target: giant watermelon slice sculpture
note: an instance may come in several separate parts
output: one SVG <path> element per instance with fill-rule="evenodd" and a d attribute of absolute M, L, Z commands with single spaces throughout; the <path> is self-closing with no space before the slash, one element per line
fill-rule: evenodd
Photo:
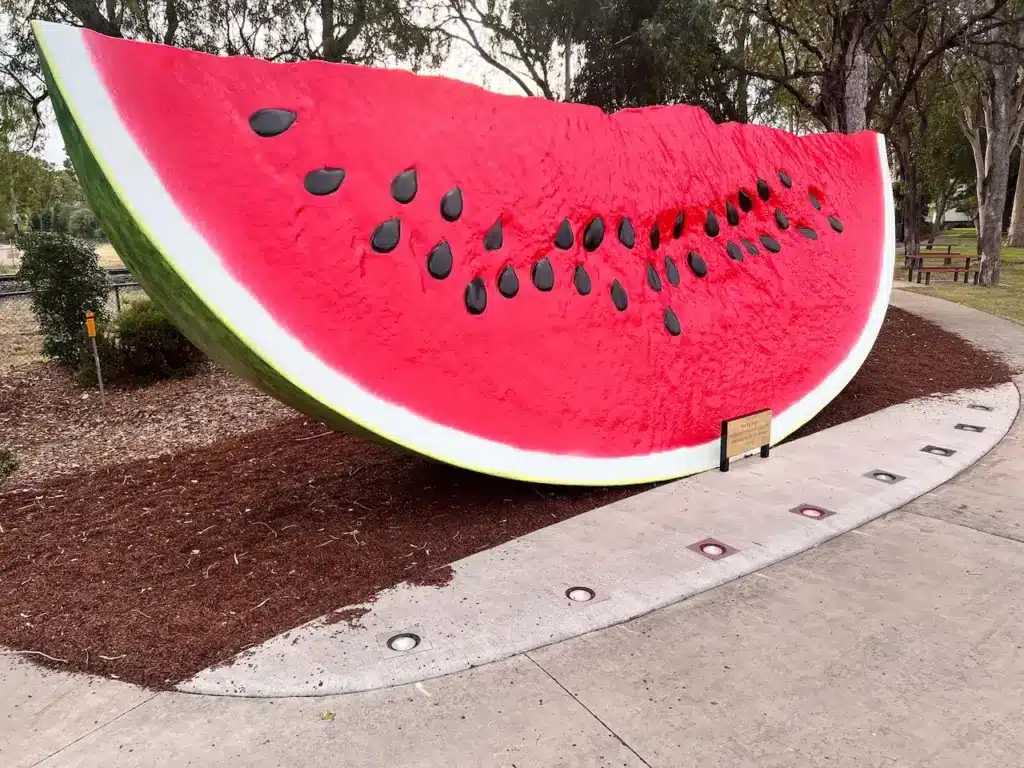
<path fill-rule="evenodd" d="M 845 387 L 872 348 L 887 307 L 894 259 L 891 188 L 884 143 L 877 134 L 796 136 L 764 127 L 713 123 L 703 111 L 685 106 L 629 110 L 609 116 L 591 107 L 494 94 L 464 83 L 399 71 L 320 63 L 276 64 L 240 57 L 219 57 L 106 37 L 77 28 L 41 23 L 34 26 L 53 102 L 70 155 L 106 232 L 151 297 L 209 354 L 291 405 L 334 426 L 481 472 L 548 483 L 611 485 L 679 477 L 717 465 L 720 420 L 771 407 L 775 443 L 806 422 Z"/>

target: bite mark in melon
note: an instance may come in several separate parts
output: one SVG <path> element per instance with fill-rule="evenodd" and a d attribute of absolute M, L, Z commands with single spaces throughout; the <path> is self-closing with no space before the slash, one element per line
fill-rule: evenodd
<path fill-rule="evenodd" d="M 716 466 L 720 420 L 771 407 L 775 443 L 817 414 L 850 381 L 874 343 L 887 307 L 894 259 L 892 192 L 883 139 L 875 134 L 796 136 L 766 127 L 715 123 L 700 109 L 681 106 L 627 110 L 610 116 L 592 107 L 495 94 L 465 83 L 401 71 L 321 63 L 277 64 L 241 57 L 219 57 L 106 37 L 75 28 L 37 22 L 35 29 L 59 123 L 87 194 L 116 248 L 153 298 L 204 350 L 282 400 L 336 427 L 381 439 L 450 463 L 493 474 L 550 483 L 611 485 L 677 477 Z"/>

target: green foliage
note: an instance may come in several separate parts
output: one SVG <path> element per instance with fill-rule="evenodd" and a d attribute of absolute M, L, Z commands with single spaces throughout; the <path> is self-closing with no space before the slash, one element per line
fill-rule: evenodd
<path fill-rule="evenodd" d="M 85 313 L 92 310 L 101 321 L 106 313 L 107 278 L 104 270 L 99 267 L 96 253 L 92 247 L 83 242 L 60 233 L 42 232 L 28 232 L 20 237 L 18 243 L 23 252 L 19 277 L 28 282 L 32 290 L 32 308 L 44 336 L 43 348 L 44 354 L 65 364 L 74 364 L 85 332 Z"/>
<path fill-rule="evenodd" d="M 157 381 L 193 374 L 205 358 L 201 351 L 190 342 L 147 298 L 126 307 L 114 322 L 97 327 L 97 345 L 105 386 L 147 386 Z M 81 385 L 95 386 L 97 382 L 94 360 L 91 345 L 85 344 L 80 348 L 79 365 L 76 377 Z"/>
<path fill-rule="evenodd" d="M 133 304 L 123 310 L 116 323 L 116 336 L 125 376 L 137 385 L 143 385 L 161 379 L 192 373 L 204 359 L 202 354 L 148 299 Z"/>
<path fill-rule="evenodd" d="M 0 484 L 2 484 L 16 471 L 20 464 L 18 460 L 11 450 L 6 448 L 0 448 Z"/>
<path fill-rule="evenodd" d="M 67 165 L 60 167 L 53 165 L 38 157 L 20 151 L 5 151 L 0 146 L 0 234 L 11 234 L 15 216 L 21 222 L 22 230 L 29 229 L 55 231 L 69 231 L 69 216 L 76 211 L 85 208 L 84 196 L 73 170 Z"/>
<path fill-rule="evenodd" d="M 608 5 L 590 17 L 584 35 L 585 61 L 574 86 L 577 99 L 613 111 L 624 108 L 676 103 L 686 103 L 704 106 L 714 118 L 721 120 L 734 117 L 733 103 L 721 71 L 721 52 L 717 40 L 717 16 L 712 3 L 707 0 L 624 0 Z"/>

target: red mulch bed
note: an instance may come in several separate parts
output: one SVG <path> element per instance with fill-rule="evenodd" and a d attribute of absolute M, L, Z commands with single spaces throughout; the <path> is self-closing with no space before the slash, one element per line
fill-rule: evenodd
<path fill-rule="evenodd" d="M 57 667 L 109 675 L 154 688 L 167 687 L 250 646 L 335 609 L 370 601 L 376 594 L 403 581 L 442 586 L 449 580 L 453 561 L 645 489 L 567 489 L 537 486 L 477 475 L 330 432 L 299 417 L 282 424 L 166 457 L 138 460 L 59 478 L 35 488 L 0 490 L 0 644 L 53 657 L 25 656 Z M 805 434 L 915 397 L 1007 382 L 1013 373 L 1005 364 L 931 324 L 892 308 L 877 346 L 862 371 L 835 403 L 801 432 Z"/>

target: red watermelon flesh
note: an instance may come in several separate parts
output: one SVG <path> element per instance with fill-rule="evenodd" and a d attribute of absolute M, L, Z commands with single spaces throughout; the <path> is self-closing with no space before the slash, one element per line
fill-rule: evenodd
<path fill-rule="evenodd" d="M 641 457 L 709 445 L 719 436 L 722 420 L 769 407 L 791 432 L 845 386 L 875 339 L 892 277 L 891 190 L 882 144 L 876 134 L 796 136 L 766 127 L 715 123 L 700 109 L 683 106 L 629 110 L 609 115 L 591 107 L 494 94 L 472 85 L 400 71 L 312 62 L 285 66 L 241 57 L 217 57 L 75 31 L 88 64 L 122 128 L 146 162 L 137 173 L 155 176 L 181 216 L 204 240 L 218 265 L 309 355 L 411 418 L 526 453 L 604 459 Z M 347 418 L 400 443 L 469 467 L 475 461 L 418 444 L 414 428 L 404 440 L 366 415 L 337 408 Z M 263 123 L 281 114 L 291 126 L 269 137 Z M 77 125 L 90 139 L 89 104 L 79 102 Z M 203 300 L 228 319 L 233 311 L 209 290 Z M 173 267 L 179 246 L 165 241 L 156 245 Z M 114 185 L 132 207 L 131 178 Z M 257 350 L 276 370 L 273 347 Z M 301 365 L 286 374 L 302 389 Z M 652 479 L 642 468 L 622 480 Z M 59 55 L 47 56 L 51 71 L 60 67 Z"/>

